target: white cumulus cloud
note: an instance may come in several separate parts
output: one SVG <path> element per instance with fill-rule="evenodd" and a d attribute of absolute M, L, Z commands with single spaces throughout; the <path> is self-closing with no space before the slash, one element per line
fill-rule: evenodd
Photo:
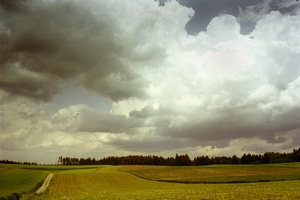
<path fill-rule="evenodd" d="M 102 149 L 105 156 L 111 152 L 120 153 L 160 153 L 169 154 L 176 151 L 187 151 L 195 154 L 203 152 L 218 155 L 223 151 L 230 154 L 247 150 L 255 152 L 291 149 L 298 146 L 294 141 L 298 139 L 300 114 L 300 70 L 298 62 L 300 54 L 299 15 L 294 13 L 284 15 L 277 11 L 270 11 L 269 1 L 241 10 L 238 17 L 226 14 L 214 17 L 208 25 L 207 30 L 196 35 L 188 35 L 184 27 L 194 14 L 193 9 L 185 7 L 174 1 L 166 2 L 164 7 L 159 7 L 157 1 L 41 1 L 33 0 L 29 5 L 26 0 L 10 7 L 1 7 L 1 38 L 3 42 L 1 50 L 1 95 L 3 99 L 1 111 L 1 140 L 6 142 L 1 148 L 29 149 L 33 148 L 50 149 L 54 152 L 60 148 L 71 154 L 71 148 L 85 149 L 94 154 Z M 70 105 L 59 110 L 49 118 L 45 113 L 55 95 L 64 92 L 63 85 L 71 81 L 76 86 L 107 97 L 113 102 L 110 113 L 101 112 L 83 104 Z M 240 23 L 243 19 L 256 23 L 255 29 L 249 35 L 241 35 L 240 30 Z"/>

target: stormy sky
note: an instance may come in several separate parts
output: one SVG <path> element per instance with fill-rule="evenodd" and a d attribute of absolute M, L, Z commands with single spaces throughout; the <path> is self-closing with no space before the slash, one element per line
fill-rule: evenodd
<path fill-rule="evenodd" d="M 140 155 L 152 155 L 171 156 L 188 153 L 191 158 L 202 155 L 215 156 L 240 156 L 244 153 L 263 153 L 269 151 L 289 152 L 300 147 L 300 6 L 297 0 L 192 0 L 171 1 L 133 0 L 0 0 L 0 7 L 0 65 L 1 131 L 0 158 L 17 161 L 26 161 L 42 163 L 55 163 L 60 156 L 101 158 L 105 156 Z"/>

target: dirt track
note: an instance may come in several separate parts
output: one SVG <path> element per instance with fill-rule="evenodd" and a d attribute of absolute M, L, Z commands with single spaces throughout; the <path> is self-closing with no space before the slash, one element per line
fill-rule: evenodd
<path fill-rule="evenodd" d="M 52 178 L 54 174 L 52 173 L 50 173 L 46 178 L 43 183 L 41 187 L 34 193 L 38 194 L 43 193 L 47 188 L 49 185 Z"/>

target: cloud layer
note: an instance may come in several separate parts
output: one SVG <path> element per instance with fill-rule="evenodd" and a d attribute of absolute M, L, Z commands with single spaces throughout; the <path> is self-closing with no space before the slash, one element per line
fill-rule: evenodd
<path fill-rule="evenodd" d="M 271 11 L 268 1 L 245 9 L 240 9 L 238 17 L 225 14 L 214 17 L 207 27 L 206 32 L 201 32 L 195 36 L 186 34 L 185 26 L 194 14 L 193 9 L 185 7 L 174 1 L 166 2 L 162 8 L 154 1 L 80 1 L 47 1 L 19 1 L 15 4 L 1 5 L 1 106 L 1 148 L 5 152 L 12 149 L 47 149 L 55 152 L 62 151 L 75 154 L 72 148 L 87 151 L 86 156 L 95 151 L 102 155 L 108 155 L 132 153 L 159 153 L 168 155 L 177 152 L 186 152 L 194 155 L 205 154 L 214 155 L 223 153 L 231 155 L 243 151 L 263 152 L 268 151 L 283 151 L 298 147 L 300 131 L 300 70 L 298 61 L 300 54 L 300 19 L 297 6 L 293 13 L 284 15 L 277 11 Z M 64 91 L 64 84 L 71 82 L 91 92 L 100 94 L 112 100 L 113 104 L 109 114 L 92 109 L 89 105 L 71 105 L 58 111 L 49 119 L 45 112 L 55 96 Z M 255 29 L 248 35 L 240 34 L 242 20 L 256 23 Z M 280 6 L 292 7 L 289 2 L 282 2 Z"/>

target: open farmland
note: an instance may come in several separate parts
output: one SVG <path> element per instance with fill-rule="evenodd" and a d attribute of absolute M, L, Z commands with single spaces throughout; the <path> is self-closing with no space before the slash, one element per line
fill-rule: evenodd
<path fill-rule="evenodd" d="M 42 182 L 49 172 L 45 171 L 37 170 L 29 170 L 18 168 L 21 166 L 19 165 L 0 165 L 0 197 L 5 197 L 15 193 L 21 194 L 22 193 L 33 192 Z"/>
<path fill-rule="evenodd" d="M 0 164 L 0 197 L 8 197 L 14 193 L 18 194 L 18 196 L 22 194 L 26 196 L 31 193 L 37 190 L 40 185 L 41 185 L 43 181 L 50 172 L 59 174 L 60 173 L 91 173 L 99 168 L 99 166 L 58 166 L 36 165 L 31 165 L 9 164 Z"/>
<path fill-rule="evenodd" d="M 55 173 L 76 173 L 76 170 L 80 170 L 80 173 L 89 172 L 91 172 L 97 170 L 97 169 L 102 166 L 88 165 L 80 165 L 76 166 L 60 165 L 24 165 L 16 165 L 16 167 L 29 170 L 40 170 L 47 171 Z"/>
<path fill-rule="evenodd" d="M 157 173 L 166 172 L 166 168 L 158 166 L 105 166 L 91 172 L 80 173 L 80 170 L 76 170 L 76 173 L 69 173 L 67 171 L 55 174 L 53 178 L 52 183 L 44 195 L 34 195 L 29 199 L 120 199 L 299 199 L 300 195 L 299 191 L 300 185 L 300 180 L 264 182 L 219 184 L 195 184 L 173 183 L 154 181 L 143 179 L 133 175 L 133 168 L 137 167 L 134 172 L 140 171 L 155 170 Z M 269 165 L 263 166 L 270 170 L 274 168 L 286 168 L 297 169 L 292 172 L 297 177 L 300 172 L 299 164 L 291 164 L 289 165 Z M 221 171 L 226 168 L 234 170 L 231 174 L 236 172 L 233 166 L 230 165 L 226 166 L 211 166 L 211 179 L 218 179 L 218 175 L 212 170 Z M 197 167 L 194 169 L 187 167 L 181 167 L 187 172 L 182 171 L 187 174 L 191 170 L 206 168 L 208 167 Z M 170 173 L 179 174 L 176 170 L 178 167 L 170 167 L 167 171 L 171 170 Z M 246 171 L 256 167 L 252 166 L 242 166 Z M 149 177 L 149 179 L 156 179 L 157 177 Z M 199 172 L 197 176 L 202 175 Z"/>
<path fill-rule="evenodd" d="M 300 180 L 300 165 L 297 163 L 284 163 L 286 164 L 258 165 L 223 165 L 195 166 L 176 167 L 172 166 L 125 166 L 120 170 L 129 172 L 139 177 L 152 180 L 161 181 L 175 182 L 190 183 L 236 183 L 259 182 L 279 181 L 290 180 Z"/>

